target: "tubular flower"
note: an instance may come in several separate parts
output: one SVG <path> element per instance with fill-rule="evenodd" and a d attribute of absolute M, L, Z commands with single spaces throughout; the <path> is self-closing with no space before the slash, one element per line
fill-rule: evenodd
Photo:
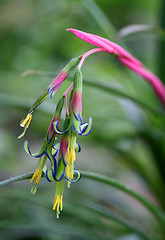
<path fill-rule="evenodd" d="M 26 117 L 21 121 L 20 126 L 24 128 L 24 129 L 23 133 L 17 138 L 21 138 L 25 135 L 26 131 L 30 124 L 32 117 L 32 115 L 35 109 L 44 101 L 50 96 L 51 99 L 56 92 L 64 81 L 69 75 L 70 73 L 79 62 L 81 58 L 82 57 L 78 57 L 73 59 L 64 67 L 64 68 L 59 74 L 51 83 L 47 88 L 35 102 L 32 106 L 28 113 Z"/>
<path fill-rule="evenodd" d="M 60 135 L 61 135 L 68 131 L 72 128 L 75 133 L 82 136 L 85 136 L 89 134 L 91 130 L 92 124 L 92 118 L 89 118 L 89 123 L 83 123 L 82 114 L 82 74 L 80 69 L 78 69 L 75 74 L 74 78 L 74 82 L 73 89 L 71 94 L 71 98 L 69 110 L 70 118 L 70 122 L 67 129 L 63 131 L 58 128 L 59 122 L 60 121 L 58 121 L 53 124 L 55 132 Z"/>
<path fill-rule="evenodd" d="M 66 30 L 73 32 L 76 36 L 85 41 L 91 44 L 101 48 L 104 49 L 101 51 L 106 51 L 116 56 L 121 63 L 131 70 L 145 79 L 150 83 L 154 90 L 164 107 L 165 107 L 165 87 L 158 77 L 157 77 L 152 73 L 145 68 L 142 63 L 122 48 L 122 47 L 115 43 L 109 40 L 96 35 L 87 33 L 82 31 L 70 28 Z"/>
<path fill-rule="evenodd" d="M 74 78 L 74 82 L 73 89 L 71 95 L 69 110 L 70 120 L 69 118 L 68 126 L 63 130 L 59 130 L 58 126 L 59 122 L 58 121 L 53 124 L 56 134 L 61 135 L 68 133 L 69 139 L 67 153 L 67 159 L 65 160 L 66 164 L 66 174 L 65 176 L 68 180 L 68 187 L 70 187 L 70 183 L 72 182 L 74 173 L 74 163 L 76 159 L 75 148 L 76 150 L 76 145 L 77 135 L 85 136 L 89 134 L 91 130 L 92 123 L 92 119 L 90 117 L 89 119 L 89 123 L 83 123 L 82 116 L 82 75 L 80 69 L 78 69 L 75 74 Z"/>
<path fill-rule="evenodd" d="M 58 162 L 56 164 L 56 160 L 54 157 L 53 160 L 54 161 L 51 165 L 51 168 L 45 169 L 43 172 L 45 173 L 46 177 L 49 182 L 56 181 L 56 190 L 53 205 L 53 210 L 56 210 L 57 218 L 59 218 L 60 211 L 62 211 L 63 205 L 63 197 L 64 183 L 64 179 L 71 181 L 71 179 L 68 178 L 67 170 L 68 164 L 68 155 L 69 141 L 70 136 L 69 131 L 68 131 L 64 133 L 61 138 L 60 147 L 56 148 L 56 152 L 59 152 L 58 158 Z M 64 130 L 67 128 L 70 120 L 69 116 L 67 115 L 63 126 Z M 72 169 L 72 175 L 75 172 L 77 173 L 77 174 L 76 178 L 71 182 L 77 182 L 80 178 L 80 174 L 78 171 L 75 171 Z M 75 143 L 74 147 L 74 152 L 78 152 L 81 150 L 79 145 L 76 143 Z M 72 180 L 73 179 L 73 176 L 72 176 Z"/>
<path fill-rule="evenodd" d="M 54 147 L 56 146 L 57 148 L 57 144 L 55 145 L 54 144 L 56 134 L 53 129 L 53 123 L 58 120 L 60 120 L 61 114 L 62 109 L 64 104 L 64 97 L 62 97 L 59 101 L 57 105 L 56 110 L 49 127 L 48 129 L 44 143 L 40 151 L 34 154 L 32 154 L 29 148 L 29 146 L 28 141 L 25 141 L 24 144 L 24 148 L 27 153 L 32 156 L 36 158 L 39 158 L 38 163 L 36 167 L 36 169 L 31 180 L 31 182 L 34 182 L 34 185 L 32 189 L 32 193 L 35 193 L 37 189 L 37 185 L 39 182 L 42 175 L 42 172 L 45 166 L 47 158 L 51 161 L 52 167 L 53 168 L 57 167 L 56 166 L 56 164 L 54 158 L 57 152 L 56 148 Z"/>

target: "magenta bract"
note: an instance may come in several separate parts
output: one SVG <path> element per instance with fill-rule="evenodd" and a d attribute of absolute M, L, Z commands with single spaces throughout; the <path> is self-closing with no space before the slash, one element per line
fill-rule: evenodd
<path fill-rule="evenodd" d="M 109 40 L 96 35 L 91 34 L 78 30 L 70 28 L 66 30 L 73 32 L 76 36 L 89 43 L 104 49 L 104 51 L 106 51 L 114 55 L 118 58 L 120 62 L 137 74 L 141 76 L 149 82 L 155 91 L 157 95 L 164 107 L 165 107 L 165 87 L 159 78 L 145 68 L 142 63 L 125 50 L 122 47 L 115 43 Z"/>

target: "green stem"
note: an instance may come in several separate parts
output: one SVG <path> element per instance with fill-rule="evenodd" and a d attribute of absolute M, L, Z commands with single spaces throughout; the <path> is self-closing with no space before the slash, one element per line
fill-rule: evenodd
<path fill-rule="evenodd" d="M 142 205 L 146 207 L 149 211 L 158 221 L 164 228 L 165 224 L 165 216 L 163 212 L 156 206 L 139 194 L 137 193 L 129 187 L 119 182 L 112 178 L 104 176 L 100 174 L 90 172 L 82 171 L 81 172 L 81 176 L 84 178 L 90 179 L 107 184 L 108 185 L 116 188 L 126 193 L 139 201 Z M 22 175 L 8 179 L 4 181 L 0 182 L 0 186 L 13 182 L 29 179 L 33 176 L 33 173 L 29 173 Z M 45 177 L 44 173 L 41 177 Z"/>

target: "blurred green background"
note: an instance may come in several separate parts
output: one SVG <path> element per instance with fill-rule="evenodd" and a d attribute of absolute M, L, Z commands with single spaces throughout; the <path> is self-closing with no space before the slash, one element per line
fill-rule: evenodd
<path fill-rule="evenodd" d="M 76 57 L 91 49 L 91 45 L 84 42 L 65 30 L 70 27 L 102 36 L 110 39 L 120 44 L 141 61 L 150 70 L 156 74 L 164 81 L 165 77 L 164 60 L 164 32 L 160 28 L 164 27 L 163 11 L 164 7 L 164 1 L 156 0 L 94 0 L 27 0 L 0 0 L 0 152 L 0 180 L 34 171 L 36 166 L 36 160 L 26 154 L 22 147 L 25 139 L 29 140 L 32 152 L 38 151 L 41 146 L 54 111 L 58 98 L 67 88 L 69 81 L 66 82 L 52 100 L 42 104 L 33 116 L 33 120 L 24 138 L 20 140 L 16 138 L 22 133 L 19 123 L 26 115 L 31 105 L 72 57 Z M 163 210 L 165 209 L 165 173 L 165 153 L 164 114 L 163 109 L 152 88 L 141 78 L 124 68 L 114 57 L 104 53 L 96 53 L 85 60 L 82 70 L 84 79 L 83 96 L 83 117 L 86 122 L 90 115 L 93 119 L 92 133 L 87 137 L 79 137 L 78 140 L 82 147 L 81 153 L 77 155 L 75 168 L 79 170 L 86 170 L 112 177 L 129 186 L 152 202 Z M 32 186 L 28 181 L 24 181 L 7 185 L 0 188 L 0 240 L 26 240 L 30 239 L 63 240 L 113 239 L 124 240 L 153 239 L 164 239 L 160 226 L 150 213 L 137 201 L 116 189 L 97 182 L 82 178 L 78 183 L 72 184 L 70 189 L 65 188 L 64 195 L 64 209 L 59 219 L 56 219 L 56 214 L 52 211 L 52 207 L 56 183 L 48 183 L 45 179 L 41 180 L 36 196 L 31 195 L 30 190 Z M 21 76 L 26 70 L 37 70 L 36 75 Z M 91 82 L 100 84 L 105 86 L 106 90 L 98 86 L 91 86 Z M 119 96 L 120 92 L 127 94 L 127 98 Z M 136 104 L 131 98 L 137 99 L 140 103 Z M 115 88 L 119 93 L 111 93 Z M 129 29 L 128 25 L 134 25 Z"/>

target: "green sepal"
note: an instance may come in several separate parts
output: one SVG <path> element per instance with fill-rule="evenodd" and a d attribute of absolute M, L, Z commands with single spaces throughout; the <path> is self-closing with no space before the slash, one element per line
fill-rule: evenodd
<path fill-rule="evenodd" d="M 75 116 L 73 116 L 72 123 L 72 127 L 75 132 L 75 133 L 80 134 L 81 134 L 81 130 L 80 129 L 81 124 L 80 120 L 77 120 Z"/>
<path fill-rule="evenodd" d="M 93 118 L 89 117 L 89 120 L 87 124 L 86 122 L 87 126 L 86 130 L 82 133 L 81 133 L 82 136 L 86 136 L 87 135 L 91 132 L 92 124 L 92 119 Z M 82 132 L 83 128 L 82 130 L 83 126 L 83 123 L 80 127 L 81 131 Z"/>
<path fill-rule="evenodd" d="M 61 179 L 64 174 L 65 170 L 65 166 L 63 157 L 62 156 L 60 163 L 58 165 L 56 173 L 56 179 L 59 180 L 60 180 L 60 177 Z"/>
<path fill-rule="evenodd" d="M 74 77 L 74 86 L 73 91 L 78 90 L 81 92 L 82 92 L 82 73 L 80 69 L 78 69 L 75 74 Z"/>
<path fill-rule="evenodd" d="M 73 94 L 73 90 L 72 88 L 69 98 L 69 107 L 71 104 Z"/>
<path fill-rule="evenodd" d="M 59 119 L 60 118 L 63 107 L 64 106 L 65 96 L 62 96 L 58 102 L 56 107 L 55 114 L 54 115 L 55 119 Z"/>
<path fill-rule="evenodd" d="M 81 58 L 82 57 L 76 57 L 78 58 L 74 58 L 69 61 L 69 62 L 62 71 L 67 71 L 65 72 L 70 73 L 73 69 L 79 62 Z"/>
<path fill-rule="evenodd" d="M 29 113 L 32 113 L 35 109 L 37 107 L 44 101 L 46 100 L 46 99 L 49 95 L 48 89 L 46 89 L 34 103 L 29 111 Z"/>

